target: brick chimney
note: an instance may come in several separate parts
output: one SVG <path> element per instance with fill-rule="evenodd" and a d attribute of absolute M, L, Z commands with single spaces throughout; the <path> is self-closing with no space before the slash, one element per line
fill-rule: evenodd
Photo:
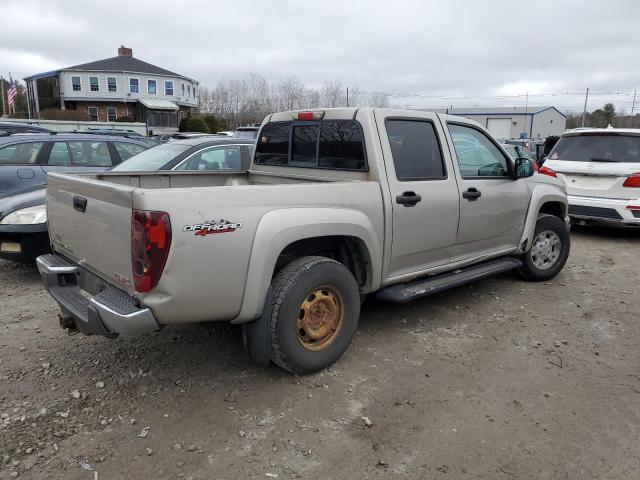
<path fill-rule="evenodd" d="M 128 48 L 123 45 L 120 45 L 122 46 L 118 48 L 118 56 L 132 57 L 132 49 L 130 48 Z"/>

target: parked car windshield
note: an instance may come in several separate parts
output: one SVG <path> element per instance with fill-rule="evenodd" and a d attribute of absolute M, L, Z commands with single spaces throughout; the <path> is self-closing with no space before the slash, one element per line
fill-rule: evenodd
<path fill-rule="evenodd" d="M 192 147 L 189 145 L 166 143 L 149 149 L 130 158 L 112 169 L 112 171 L 154 171 L 161 168 L 176 157 Z"/>
<path fill-rule="evenodd" d="M 563 160 L 585 162 L 599 161 L 604 162 L 617 162 L 640 163 L 640 136 L 603 134 L 597 134 L 595 135 L 583 135 L 562 137 L 555 146 L 549 155 L 548 159 L 555 160 Z"/>

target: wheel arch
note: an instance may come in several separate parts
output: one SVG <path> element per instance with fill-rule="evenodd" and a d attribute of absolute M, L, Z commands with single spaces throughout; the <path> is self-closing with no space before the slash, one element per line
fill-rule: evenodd
<path fill-rule="evenodd" d="M 520 241 L 518 253 L 525 253 L 530 249 L 536 224 L 538 217 L 541 213 L 556 216 L 566 222 L 568 211 L 568 206 L 567 197 L 558 188 L 551 185 L 541 185 L 536 187 L 532 193 L 530 204 L 525 223 L 522 236 Z"/>
<path fill-rule="evenodd" d="M 241 308 L 239 314 L 231 323 L 242 323 L 253 320 L 261 314 L 268 289 L 273 275 L 292 260 L 301 256 L 320 255 L 324 252 L 330 252 L 329 258 L 333 258 L 346 266 L 354 275 L 363 293 L 376 289 L 380 284 L 382 261 L 381 241 L 370 219 L 362 212 L 350 209 L 322 208 L 296 208 L 271 211 L 262 218 L 257 228 L 250 256 Z"/>

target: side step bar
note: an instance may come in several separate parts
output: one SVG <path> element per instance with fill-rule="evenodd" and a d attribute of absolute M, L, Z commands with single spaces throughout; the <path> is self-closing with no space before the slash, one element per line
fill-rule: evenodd
<path fill-rule="evenodd" d="M 413 281 L 389 286 L 378 291 L 377 298 L 385 301 L 397 303 L 404 303 L 440 292 L 500 273 L 516 269 L 522 266 L 522 262 L 516 258 L 506 257 L 496 260 L 492 260 L 430 277 L 422 277 Z"/>

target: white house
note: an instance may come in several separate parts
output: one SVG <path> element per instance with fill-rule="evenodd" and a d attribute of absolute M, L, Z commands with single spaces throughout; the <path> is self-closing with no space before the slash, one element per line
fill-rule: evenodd
<path fill-rule="evenodd" d="M 38 119 L 40 111 L 45 109 L 80 110 L 85 111 L 89 120 L 98 121 L 112 121 L 125 116 L 132 117 L 135 121 L 146 122 L 149 128 L 162 129 L 177 128 L 180 118 L 194 113 L 199 101 L 198 82 L 190 78 L 153 65 L 133 57 L 132 49 L 121 46 L 118 50 L 118 56 L 73 66 L 50 72 L 33 75 L 26 78 L 30 115 Z"/>

